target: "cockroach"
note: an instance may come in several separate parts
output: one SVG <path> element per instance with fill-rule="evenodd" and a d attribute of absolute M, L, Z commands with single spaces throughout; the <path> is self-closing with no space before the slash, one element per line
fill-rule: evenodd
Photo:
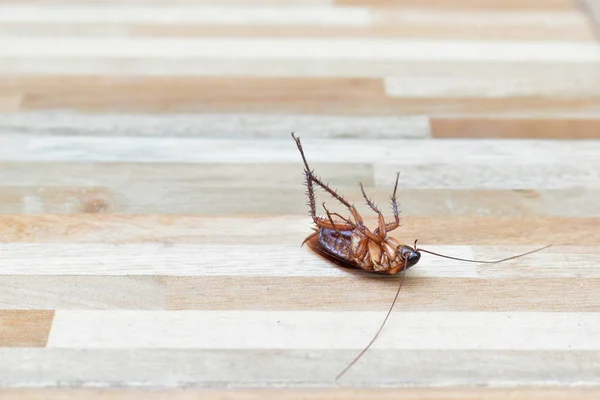
<path fill-rule="evenodd" d="M 399 175 L 397 172 L 394 188 L 390 199 L 393 216 L 393 221 L 388 223 L 379 209 L 365 192 L 363 185 L 359 182 L 360 189 L 365 202 L 378 216 L 378 227 L 371 231 L 364 223 L 363 219 L 354 206 L 319 178 L 309 166 L 299 138 L 292 134 L 304 163 L 305 184 L 307 188 L 309 211 L 315 225 L 314 230 L 301 244 L 307 243 L 312 250 L 323 257 L 345 268 L 361 269 L 371 273 L 393 275 L 401 272 L 400 283 L 390 307 L 378 330 L 366 347 L 337 375 L 336 380 L 340 379 L 369 349 L 382 331 L 398 298 L 407 270 L 418 263 L 423 253 L 459 261 L 492 264 L 499 263 L 531 254 L 550 247 L 550 245 L 531 251 L 495 261 L 486 261 L 466 259 L 448 256 L 417 247 L 417 239 L 412 246 L 401 243 L 387 234 L 400 226 L 400 221 L 397 194 Z M 352 214 L 348 219 L 338 213 L 329 211 L 324 202 L 322 204 L 326 217 L 317 216 L 316 209 L 315 185 L 320 187 L 345 207 Z"/>

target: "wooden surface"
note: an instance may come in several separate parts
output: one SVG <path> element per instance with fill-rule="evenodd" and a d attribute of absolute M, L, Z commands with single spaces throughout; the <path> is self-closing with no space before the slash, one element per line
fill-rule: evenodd
<path fill-rule="evenodd" d="M 136 1 L 52 2 L 0 0 L 0 395 L 1 399 L 318 398 L 600 398 L 600 45 L 598 4 L 594 1 L 544 0 L 293 0 L 140 2 Z M 393 233 L 399 240 L 460 257 L 494 259 L 553 243 L 552 248 L 525 258 L 494 265 L 463 263 L 426 255 L 408 274 L 393 314 L 374 347 L 337 383 L 334 378 L 374 335 L 394 295 L 400 277 L 377 277 L 334 267 L 299 244 L 310 232 L 300 157 L 289 132 L 302 137 L 308 159 L 320 175 L 356 204 L 370 225 L 377 223 L 360 200 L 359 180 L 378 204 L 387 205 L 396 171 L 400 171 L 401 228 Z M 339 210 L 332 200 L 320 193 L 318 199 Z"/>

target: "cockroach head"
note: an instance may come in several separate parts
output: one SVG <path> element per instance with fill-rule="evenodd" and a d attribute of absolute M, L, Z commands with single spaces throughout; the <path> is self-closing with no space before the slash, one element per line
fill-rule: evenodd
<path fill-rule="evenodd" d="M 396 251 L 398 259 L 406 264 L 406 268 L 410 268 L 419 262 L 421 254 L 417 249 L 410 246 L 405 245 L 401 245 L 397 247 Z"/>

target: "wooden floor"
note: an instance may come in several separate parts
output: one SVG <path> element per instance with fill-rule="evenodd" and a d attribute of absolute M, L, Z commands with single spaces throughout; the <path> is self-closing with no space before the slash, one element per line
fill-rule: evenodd
<path fill-rule="evenodd" d="M 600 3 L 594 0 L 295 0 L 60 1 L 0 0 L 0 398 L 5 399 L 322 398 L 514 398 L 555 399 L 600 397 L 600 26 Z M 359 208 L 373 227 L 377 221 L 362 202 L 358 182 L 391 215 L 388 205 L 396 171 L 400 171 L 401 228 L 392 233 L 401 241 L 459 257 L 496 259 L 553 243 L 549 250 L 499 265 L 464 263 L 427 255 L 409 271 L 394 312 L 372 349 L 338 382 L 335 377 L 373 337 L 394 296 L 400 277 L 376 277 L 335 267 L 299 245 L 311 232 L 300 158 L 291 133 L 301 136 L 310 165 Z M 318 201 L 340 211 L 333 200 L 320 193 Z"/>

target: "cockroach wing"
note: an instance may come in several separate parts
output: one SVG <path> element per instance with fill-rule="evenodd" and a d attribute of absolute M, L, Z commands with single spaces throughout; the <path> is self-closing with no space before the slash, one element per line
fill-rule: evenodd
<path fill-rule="evenodd" d="M 332 262 L 341 267 L 351 269 L 360 269 L 358 266 L 351 262 L 328 251 L 322 244 L 318 235 L 313 235 L 306 243 L 309 247 L 313 251 L 321 256 L 327 260 Z"/>

